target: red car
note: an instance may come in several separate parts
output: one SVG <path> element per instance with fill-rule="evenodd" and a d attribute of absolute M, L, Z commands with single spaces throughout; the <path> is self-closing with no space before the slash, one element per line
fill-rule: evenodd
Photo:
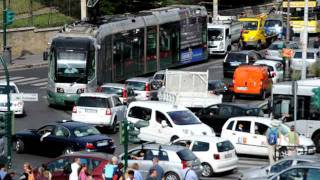
<path fill-rule="evenodd" d="M 75 152 L 71 154 L 59 156 L 59 157 L 45 164 L 50 172 L 52 173 L 52 179 L 57 180 L 67 180 L 69 179 L 69 175 L 71 172 L 71 165 L 74 161 L 75 158 L 80 158 L 81 165 L 82 164 L 86 164 L 87 168 L 88 166 L 88 171 L 92 176 L 94 180 L 103 180 L 102 174 L 105 166 L 111 159 L 113 155 L 103 153 L 93 152 L 88 152 L 83 151 L 79 152 Z"/>

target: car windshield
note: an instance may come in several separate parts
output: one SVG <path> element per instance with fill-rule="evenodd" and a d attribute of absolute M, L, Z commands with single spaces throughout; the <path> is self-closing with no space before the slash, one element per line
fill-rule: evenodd
<path fill-rule="evenodd" d="M 281 27 L 282 25 L 282 24 L 281 20 L 266 20 L 265 25 L 265 27 L 273 27 L 277 26 Z"/>
<path fill-rule="evenodd" d="M 106 98 L 94 97 L 80 97 L 77 104 L 79 106 L 89 107 L 93 107 L 108 108 L 109 107 L 108 102 Z"/>
<path fill-rule="evenodd" d="M 294 54 L 294 58 L 301 59 L 302 59 L 302 52 L 297 52 Z M 307 59 L 314 59 L 314 53 L 312 52 L 307 52 Z"/>
<path fill-rule="evenodd" d="M 259 108 L 254 108 L 246 110 L 246 115 L 249 116 L 258 116 L 263 117 L 264 115 L 263 111 Z"/>
<path fill-rule="evenodd" d="M 176 125 L 186 125 L 197 124 L 201 124 L 201 120 L 200 122 L 196 117 L 191 111 L 184 110 L 182 111 L 176 111 L 168 112 L 168 114 L 172 120 Z"/>
<path fill-rule="evenodd" d="M 145 91 L 146 87 L 146 83 L 144 82 L 129 81 L 127 81 L 127 87 L 129 87 L 133 89 L 134 90 L 141 91 Z"/>
<path fill-rule="evenodd" d="M 258 21 L 249 21 L 247 22 L 243 22 L 243 29 L 246 30 L 256 30 L 258 26 Z"/>
<path fill-rule="evenodd" d="M 268 49 L 273 50 L 280 50 L 284 48 L 284 43 L 278 43 L 276 44 L 271 44 Z"/>
<path fill-rule="evenodd" d="M 241 53 L 230 53 L 227 55 L 226 62 L 246 62 L 246 55 Z"/>
<path fill-rule="evenodd" d="M 74 135 L 77 137 L 82 137 L 94 135 L 98 135 L 101 134 L 95 127 L 87 126 L 81 126 L 83 127 L 78 127 L 73 130 Z"/>
<path fill-rule="evenodd" d="M 221 29 L 209 28 L 208 31 L 208 38 L 209 42 L 211 40 L 215 41 L 213 40 L 222 40 L 223 38 L 223 29 Z"/>
<path fill-rule="evenodd" d="M 193 152 L 188 149 L 184 149 L 182 150 L 177 152 L 177 154 L 181 160 L 185 161 L 189 161 L 197 159 L 197 158 L 194 154 Z"/>
<path fill-rule="evenodd" d="M 119 96 L 120 97 L 122 97 L 122 89 L 121 88 L 109 87 L 102 87 L 102 92 L 108 94 L 115 94 Z"/>
<path fill-rule="evenodd" d="M 6 85 L 0 85 L 0 94 L 7 94 L 7 92 Z M 14 86 L 10 86 L 10 93 L 17 93 L 16 90 Z"/>

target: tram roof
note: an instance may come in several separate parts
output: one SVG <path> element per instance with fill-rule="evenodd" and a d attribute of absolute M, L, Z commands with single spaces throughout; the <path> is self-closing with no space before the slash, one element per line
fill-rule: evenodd
<path fill-rule="evenodd" d="M 297 95 L 306 96 L 311 96 L 315 93 L 313 93 L 313 89 L 318 88 L 320 88 L 320 79 L 314 78 L 316 79 L 312 79 L 298 80 L 297 83 Z M 278 83 L 273 85 L 272 92 L 274 94 L 292 95 L 292 82 L 290 81 L 286 82 L 284 82 Z"/>
<path fill-rule="evenodd" d="M 102 40 L 105 37 L 111 34 L 117 33 L 133 29 L 137 29 L 142 28 L 148 26 L 154 26 L 177 21 L 191 17 L 207 16 L 207 12 L 205 7 L 196 5 L 172 5 L 172 6 L 142 11 L 134 16 L 127 16 L 127 18 L 112 22 L 101 25 L 98 30 L 97 37 L 98 42 Z"/>

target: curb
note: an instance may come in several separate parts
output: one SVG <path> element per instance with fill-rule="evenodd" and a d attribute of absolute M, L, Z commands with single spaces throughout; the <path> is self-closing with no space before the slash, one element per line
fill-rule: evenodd
<path fill-rule="evenodd" d="M 26 69 L 30 68 L 43 67 L 48 66 L 48 62 L 45 62 L 41 63 L 32 64 L 18 65 L 14 65 L 10 66 L 9 64 L 8 69 L 9 71 L 12 70 Z M 0 70 L 0 72 L 3 72 L 4 71 L 2 67 Z"/>

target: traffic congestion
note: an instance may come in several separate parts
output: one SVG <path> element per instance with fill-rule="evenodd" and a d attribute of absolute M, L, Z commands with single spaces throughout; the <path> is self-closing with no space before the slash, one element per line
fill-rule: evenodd
<path fill-rule="evenodd" d="M 54 122 L 47 122 L 43 125 L 33 124 L 33 128 L 14 132 L 12 139 L 13 149 L 17 155 L 33 155 L 49 157 L 49 161 L 34 165 L 27 162 L 23 165 L 23 179 L 94 180 L 126 179 L 135 180 L 176 180 L 223 179 L 230 175 L 235 175 L 228 179 L 244 180 L 249 179 L 289 180 L 294 179 L 313 180 L 320 179 L 320 120 L 320 67 L 319 30 L 310 29 L 311 38 L 305 53 L 298 35 L 302 30 L 293 24 L 288 28 L 284 19 L 287 3 L 281 9 L 255 15 L 222 16 L 212 17 L 202 5 L 177 5 L 143 11 L 136 15 L 127 15 L 120 18 L 109 16 L 101 25 L 93 25 L 86 22 L 69 25 L 52 37 L 42 59 L 48 62 L 47 75 L 47 83 L 44 96 L 49 107 L 56 113 L 68 112 L 64 119 L 58 119 Z M 10 92 L 12 99 L 9 105 L 14 112 L 16 121 L 30 115 L 25 107 L 29 104 L 20 97 L 19 79 L 10 83 Z M 221 57 L 222 78 L 212 79 L 212 71 L 204 66 L 205 71 L 192 71 L 184 69 L 194 65 L 202 65 Z M 253 165 L 254 167 L 240 168 L 239 162 L 243 157 L 247 158 L 254 157 L 268 162 L 264 165 Z M 0 84 L 0 111 L 8 111 L 6 82 L 2 80 Z M 8 170 L 0 163 L 0 179 L 17 179 L 17 172 Z M 298 7 L 292 7 L 294 16 L 299 16 Z M 312 11 L 311 15 L 320 16 L 320 12 Z M 303 67 L 306 72 L 306 79 L 302 78 Z M 5 146 L 1 139 L 0 146 Z"/>

